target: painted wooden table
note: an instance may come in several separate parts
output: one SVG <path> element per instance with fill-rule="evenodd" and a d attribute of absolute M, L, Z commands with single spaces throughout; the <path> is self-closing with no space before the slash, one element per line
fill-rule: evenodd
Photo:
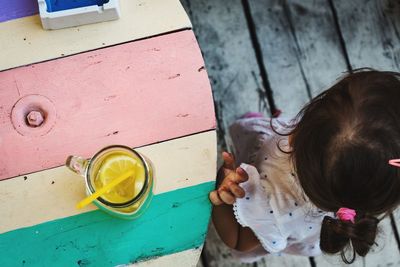
<path fill-rule="evenodd" d="M 194 266 L 198 260 L 207 230 L 211 207 L 207 195 L 214 186 L 216 164 L 216 140 L 214 112 L 210 85 L 200 51 L 187 16 L 178 0 L 120 0 L 122 16 L 120 20 L 54 31 L 42 30 L 34 0 L 17 0 L 4 3 L 0 12 L 0 150 L 0 266 L 115 266 L 129 264 L 151 266 Z M 75 210 L 75 204 L 85 196 L 84 180 L 63 166 L 66 157 L 71 154 L 89 157 L 103 147 L 112 144 L 122 144 L 137 148 L 153 162 L 155 170 L 154 197 L 148 210 L 138 219 L 131 221 L 116 219 L 100 211 L 93 205 L 81 210 Z M 46 111 L 44 124 L 36 128 L 28 127 L 23 116 L 18 115 L 17 108 L 25 115 L 36 105 L 40 106 Z"/>

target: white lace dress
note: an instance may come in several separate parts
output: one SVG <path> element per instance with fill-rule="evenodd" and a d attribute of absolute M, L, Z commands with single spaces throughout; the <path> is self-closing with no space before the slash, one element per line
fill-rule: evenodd
<path fill-rule="evenodd" d="M 308 256 L 320 255 L 319 241 L 320 229 L 322 220 L 325 215 L 334 215 L 320 210 L 310 203 L 301 188 L 295 176 L 288 154 L 281 151 L 289 151 L 288 138 L 277 134 L 270 128 L 270 119 L 257 117 L 259 118 L 246 118 L 236 121 L 230 128 L 230 132 L 235 151 L 236 161 L 249 174 L 249 180 L 241 185 L 246 193 L 245 198 L 238 199 L 233 206 L 236 219 L 242 226 L 251 228 L 260 241 L 262 246 L 250 252 L 233 252 L 234 256 L 238 257 L 245 262 L 254 261 L 268 253 L 284 253 Z M 273 127 L 277 132 L 284 133 L 288 131 L 286 124 L 283 119 L 278 121 L 274 119 Z"/>

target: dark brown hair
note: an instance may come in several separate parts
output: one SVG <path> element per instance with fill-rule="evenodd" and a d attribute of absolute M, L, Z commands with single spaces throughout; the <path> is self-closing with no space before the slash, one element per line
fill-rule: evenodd
<path fill-rule="evenodd" d="M 388 213 L 398 205 L 400 200 L 400 170 L 388 164 L 389 159 L 400 158 L 400 73 L 363 70 L 347 75 L 333 86 L 316 97 L 296 115 L 296 124 L 290 133 L 291 155 L 299 181 L 307 197 L 318 207 L 326 211 L 336 212 L 339 208 L 344 207 L 356 210 L 355 224 L 327 216 L 323 220 L 321 231 L 320 242 L 321 250 L 327 253 L 340 253 L 345 263 L 353 263 L 356 253 L 364 257 L 374 243 L 377 232 L 378 216 Z M 347 249 L 352 249 L 353 256 L 349 259 L 344 255 Z"/>

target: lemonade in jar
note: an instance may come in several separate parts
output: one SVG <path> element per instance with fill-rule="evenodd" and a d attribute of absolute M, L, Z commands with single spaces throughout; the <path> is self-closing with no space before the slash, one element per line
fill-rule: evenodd
<path fill-rule="evenodd" d="M 101 192 L 100 196 L 94 199 L 94 203 L 103 210 L 117 217 L 127 219 L 132 219 L 141 215 L 150 203 L 152 197 L 153 177 L 152 167 L 149 160 L 136 151 L 128 147 L 120 145 L 115 145 L 104 148 L 95 154 L 90 160 L 86 160 L 80 157 L 74 156 L 68 157 L 66 164 L 68 168 L 84 177 L 86 182 L 86 191 L 89 196 Z"/>

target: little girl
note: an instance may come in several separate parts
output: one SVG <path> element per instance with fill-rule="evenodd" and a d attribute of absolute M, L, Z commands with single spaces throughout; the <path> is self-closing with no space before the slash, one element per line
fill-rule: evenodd
<path fill-rule="evenodd" d="M 400 158 L 400 73 L 367 70 L 349 74 L 332 87 L 315 98 L 301 110 L 294 120 L 287 122 L 267 119 L 257 114 L 249 114 L 232 124 L 230 131 L 237 158 L 227 152 L 223 153 L 224 164 L 218 173 L 216 190 L 210 193 L 210 199 L 214 205 L 212 217 L 214 225 L 222 240 L 244 261 L 248 259 L 254 260 L 268 253 L 285 253 L 309 256 L 318 255 L 322 252 L 333 254 L 340 252 L 345 263 L 353 263 L 356 254 L 364 257 L 374 244 L 379 221 L 400 203 L 400 170 L 396 159 Z M 350 257 L 345 252 L 350 250 Z"/>

